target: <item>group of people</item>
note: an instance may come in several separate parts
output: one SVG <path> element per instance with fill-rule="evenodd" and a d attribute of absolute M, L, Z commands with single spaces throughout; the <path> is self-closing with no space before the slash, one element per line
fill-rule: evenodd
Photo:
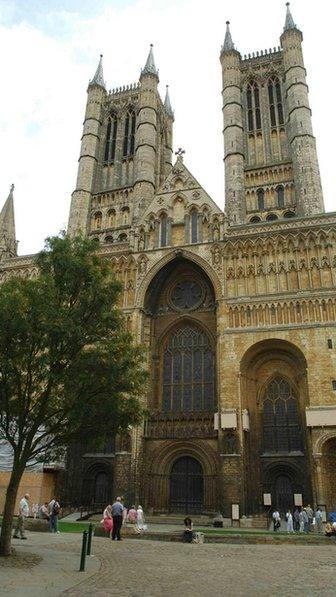
<path fill-rule="evenodd" d="M 117 497 L 114 503 L 106 507 L 103 513 L 103 517 L 102 522 L 104 529 L 108 532 L 111 539 L 121 541 L 121 531 L 122 525 L 128 522 L 134 525 L 135 531 L 139 533 L 147 529 L 147 525 L 145 523 L 144 513 L 141 505 L 138 505 L 137 510 L 133 504 L 129 510 L 125 507 L 123 497 Z"/>
<path fill-rule="evenodd" d="M 315 530 L 319 533 L 323 533 L 323 514 L 321 508 L 318 507 L 314 512 L 309 503 L 306 507 L 296 507 L 293 513 L 290 509 L 288 509 L 285 516 L 287 533 L 292 533 L 296 532 L 307 533 L 311 532 Z M 279 531 L 281 526 L 281 519 L 279 511 L 277 509 L 272 513 L 273 527 L 274 532 Z"/>
<path fill-rule="evenodd" d="M 50 528 L 50 532 L 53 533 L 59 534 L 58 525 L 58 519 L 60 511 L 60 504 L 54 497 L 50 502 L 46 502 L 43 504 L 33 504 L 31 511 L 33 517 L 48 520 Z M 30 496 L 27 492 L 20 501 L 18 514 L 16 524 L 14 530 L 13 538 L 20 538 L 24 540 L 26 539 L 25 532 L 25 520 L 30 516 L 30 509 L 29 504 Z"/>

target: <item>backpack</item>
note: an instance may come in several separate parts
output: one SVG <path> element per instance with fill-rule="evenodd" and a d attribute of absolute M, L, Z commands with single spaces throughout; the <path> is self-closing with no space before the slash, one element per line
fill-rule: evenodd
<path fill-rule="evenodd" d="M 55 501 L 55 502 L 52 508 L 52 514 L 54 515 L 58 515 L 60 510 L 60 506 L 59 506 L 58 502 Z"/>

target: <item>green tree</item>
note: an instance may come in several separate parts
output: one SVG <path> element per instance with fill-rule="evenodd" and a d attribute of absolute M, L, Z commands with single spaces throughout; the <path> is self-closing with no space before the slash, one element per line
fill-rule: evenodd
<path fill-rule="evenodd" d="M 140 422 L 143 415 L 141 400 L 146 381 L 143 349 L 135 345 L 124 327 L 124 319 L 117 305 L 121 288 L 108 261 L 96 255 L 94 241 L 80 238 L 72 239 L 62 235 L 47 239 L 45 249 L 36 257 L 40 275 L 35 279 L 12 278 L 0 286 L 0 438 L 10 443 L 13 455 L 13 467 L 6 495 L 0 542 L 0 555 L 11 555 L 11 531 L 18 487 L 27 463 L 81 439 L 94 443 Z"/>

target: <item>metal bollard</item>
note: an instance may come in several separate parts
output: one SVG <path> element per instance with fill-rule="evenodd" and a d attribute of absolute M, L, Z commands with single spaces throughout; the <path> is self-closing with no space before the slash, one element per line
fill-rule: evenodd
<path fill-rule="evenodd" d="M 91 522 L 89 525 L 88 535 L 87 546 L 87 555 L 90 556 L 91 554 L 91 549 L 93 530 L 93 525 Z"/>
<path fill-rule="evenodd" d="M 85 571 L 85 561 L 87 549 L 88 531 L 84 531 L 83 533 L 82 546 L 80 563 L 80 567 L 79 571 Z"/>

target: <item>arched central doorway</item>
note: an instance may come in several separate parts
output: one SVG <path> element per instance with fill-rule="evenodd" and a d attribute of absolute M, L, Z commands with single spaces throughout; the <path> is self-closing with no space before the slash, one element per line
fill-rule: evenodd
<path fill-rule="evenodd" d="M 204 484 L 203 477 L 203 470 L 201 464 L 194 458 L 188 456 L 184 456 L 175 461 L 171 469 L 170 482 L 170 512 L 179 512 L 187 514 L 192 513 L 201 513 L 203 506 L 203 488 Z"/>

